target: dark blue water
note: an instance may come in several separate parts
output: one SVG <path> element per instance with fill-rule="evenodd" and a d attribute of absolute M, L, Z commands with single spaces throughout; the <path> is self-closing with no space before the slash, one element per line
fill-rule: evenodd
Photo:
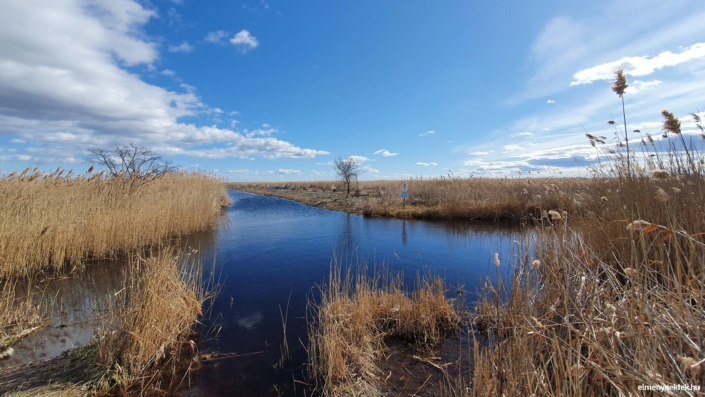
<path fill-rule="evenodd" d="M 519 234 L 506 227 L 466 221 L 458 222 L 435 222 L 371 218 L 315 208 L 284 199 L 230 191 L 232 205 L 226 209 L 224 222 L 217 229 L 214 248 L 204 247 L 202 260 L 209 264 L 215 254 L 216 269 L 222 289 L 213 306 L 211 315 L 203 327 L 211 331 L 204 337 L 202 348 L 219 354 L 232 353 L 245 356 L 225 358 L 206 363 L 192 380 L 191 395 L 241 395 L 254 396 L 303 395 L 300 384 L 295 392 L 293 379 L 305 381 L 306 307 L 307 297 L 316 297 L 316 286 L 327 281 L 332 257 L 336 255 L 346 264 L 367 263 L 370 268 L 383 263 L 413 280 L 417 272 L 441 275 L 449 287 L 465 285 L 466 298 L 471 301 L 477 288 L 488 275 L 497 275 L 493 260 L 495 253 L 499 253 L 503 263 L 509 263 L 508 256 Z M 280 357 L 283 334 L 280 310 L 285 310 L 289 300 L 287 335 L 292 358 L 283 369 L 274 368 Z"/>

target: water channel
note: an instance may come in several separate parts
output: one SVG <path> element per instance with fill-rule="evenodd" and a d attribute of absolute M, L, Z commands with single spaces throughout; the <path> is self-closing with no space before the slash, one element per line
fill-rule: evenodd
<path fill-rule="evenodd" d="M 418 272 L 440 275 L 449 287 L 464 286 L 466 293 L 463 297 L 471 302 L 477 289 L 488 275 L 497 275 L 492 257 L 499 252 L 503 263 L 508 263 L 512 246 L 519 240 L 519 233 L 508 227 L 468 221 L 439 222 L 373 218 L 314 208 L 290 200 L 229 190 L 232 205 L 224 210 L 221 221 L 215 230 L 192 237 L 184 245 L 198 249 L 207 271 L 213 263 L 220 290 L 209 316 L 203 320 L 201 350 L 215 352 L 220 358 L 206 363 L 190 380 L 182 395 L 189 396 L 245 395 L 258 396 L 304 395 L 293 380 L 305 381 L 306 300 L 316 296 L 316 287 L 327 281 L 332 257 L 336 254 L 345 265 L 367 263 L 369 267 L 384 264 L 412 280 Z M 29 361 L 49 359 L 67 349 L 89 343 L 97 323 L 85 320 L 102 309 L 105 296 L 120 287 L 125 265 L 111 264 L 102 266 L 87 266 L 80 276 L 58 281 L 47 288 L 47 293 L 56 295 L 62 317 L 46 329 L 20 342 L 16 347 L 18 354 L 2 366 L 20 365 Z M 280 347 L 283 337 L 280 309 L 285 310 L 289 301 L 287 334 L 291 357 L 284 369 L 274 367 L 280 358 Z"/>

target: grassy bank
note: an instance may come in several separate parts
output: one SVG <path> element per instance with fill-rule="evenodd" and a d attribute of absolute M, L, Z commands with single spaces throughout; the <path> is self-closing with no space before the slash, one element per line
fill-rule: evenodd
<path fill-rule="evenodd" d="M 335 261 L 331 269 L 329 280 L 320 290 L 320 295 L 309 303 L 309 375 L 320 394 L 328 396 L 357 395 L 374 396 L 383 395 L 385 376 L 380 366 L 387 353 L 386 342 L 390 339 L 399 339 L 414 343 L 420 349 L 441 341 L 447 331 L 457 330 L 459 317 L 455 309 L 445 298 L 443 281 L 437 277 L 417 278 L 413 292 L 404 288 L 402 275 L 381 270 L 370 276 L 365 268 L 343 270 Z"/>
<path fill-rule="evenodd" d="M 89 258 L 114 256 L 142 246 L 158 242 L 169 237 L 184 235 L 211 227 L 215 222 L 223 205 L 227 205 L 228 200 L 220 180 L 205 175 L 192 173 L 174 173 L 165 175 L 148 183 L 135 186 L 126 178 L 113 178 L 63 175 L 61 170 L 49 175 L 27 169 L 23 174 L 0 178 L 0 197 L 6 198 L 0 202 L 0 277 L 30 274 L 45 267 L 60 268 L 66 265 L 74 266 Z"/>
<path fill-rule="evenodd" d="M 113 296 L 109 296 L 113 310 L 103 316 L 106 324 L 96 337 L 97 343 L 50 361 L 26 368 L 4 370 L 0 375 L 0 386 L 8 390 L 24 390 L 20 396 L 75 392 L 103 395 L 162 394 L 177 387 L 183 380 L 184 370 L 191 366 L 198 336 L 192 333 L 195 320 L 201 315 L 202 304 L 207 295 L 201 283 L 200 268 L 170 246 L 170 239 L 205 230 L 215 225 L 222 207 L 230 203 L 221 180 L 207 175 L 194 173 L 170 173 L 148 181 L 118 177 L 65 175 L 60 169 L 50 175 L 28 169 L 21 174 L 13 174 L 0 179 L 0 196 L 8 198 L 0 202 L 0 354 L 11 355 L 13 344 L 50 322 L 52 296 L 44 296 L 40 287 L 44 279 L 66 276 L 88 260 L 105 258 L 129 260 L 123 288 Z M 37 372 L 31 378 L 23 376 L 29 371 Z M 52 380 L 50 388 L 43 380 Z"/>
<path fill-rule="evenodd" d="M 356 189 L 348 196 L 338 182 L 228 183 L 228 188 L 255 193 L 282 197 L 302 202 L 306 204 L 329 209 L 361 213 L 371 216 L 429 219 L 527 220 L 534 218 L 548 217 L 548 211 L 568 211 L 574 213 L 600 202 L 594 202 L 594 180 L 587 178 L 550 178 L 512 179 L 456 178 L 450 176 L 441 178 L 394 181 L 362 181 L 356 184 Z M 405 204 L 400 195 L 402 182 L 409 185 L 409 196 Z M 609 183 L 598 186 L 600 191 L 605 191 L 611 187 Z"/>

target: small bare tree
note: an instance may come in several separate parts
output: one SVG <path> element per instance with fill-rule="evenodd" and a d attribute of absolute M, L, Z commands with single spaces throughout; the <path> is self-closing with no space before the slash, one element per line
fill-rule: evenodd
<path fill-rule="evenodd" d="M 347 191 L 348 196 L 350 192 L 350 186 L 352 181 L 356 181 L 361 171 L 359 163 L 353 159 L 348 158 L 346 159 L 339 157 L 334 161 L 334 168 L 338 179 L 342 181 L 346 185 Z"/>
<path fill-rule="evenodd" d="M 170 161 L 164 160 L 162 157 L 143 146 L 132 144 L 118 146 L 113 149 L 109 150 L 99 148 L 89 149 L 85 161 L 107 170 L 108 174 L 112 177 L 118 177 L 123 176 L 129 180 L 131 187 L 153 180 L 167 173 L 172 172 L 177 170 Z"/>

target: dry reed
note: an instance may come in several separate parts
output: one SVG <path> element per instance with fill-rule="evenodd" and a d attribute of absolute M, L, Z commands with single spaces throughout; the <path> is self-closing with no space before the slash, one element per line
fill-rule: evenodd
<path fill-rule="evenodd" d="M 475 328 L 489 334 L 489 345 L 474 343 L 475 368 L 467 384 L 469 389 L 458 387 L 455 395 L 496 396 L 605 396 L 646 395 L 643 386 L 664 385 L 699 386 L 701 391 L 678 392 L 671 395 L 702 395 L 705 387 L 704 355 L 705 343 L 705 168 L 693 159 L 703 155 L 694 145 L 686 152 L 674 144 L 675 139 L 660 146 L 650 143 L 628 164 L 627 155 L 603 147 L 601 168 L 594 171 L 602 178 L 591 181 L 590 204 L 580 216 L 562 220 L 564 227 L 539 229 L 532 244 L 535 260 L 526 251 L 515 264 L 513 277 L 489 284 L 477 306 Z M 668 119 L 665 128 L 673 127 L 677 120 Z"/>
<path fill-rule="evenodd" d="M 413 292 L 405 291 L 403 284 L 403 275 L 381 270 L 370 276 L 364 266 L 354 271 L 349 268 L 344 273 L 335 258 L 332 264 L 328 284 L 320 288 L 320 301 L 309 301 L 309 377 L 316 383 L 318 391 L 326 396 L 351 395 L 381 396 L 382 378 L 378 362 L 384 358 L 385 338 L 400 338 L 422 346 L 441 341 L 446 331 L 457 329 L 459 316 L 444 295 L 444 282 L 437 277 L 423 278 L 417 277 Z"/>
<path fill-rule="evenodd" d="M 123 178 L 105 178 L 100 174 L 90 177 L 65 175 L 61 169 L 49 175 L 27 169 L 21 174 L 13 174 L 0 180 L 0 223 L 0 278 L 30 274 L 42 268 L 60 268 L 67 264 L 74 266 L 89 258 L 113 256 L 141 246 L 156 243 L 164 239 L 206 229 L 214 224 L 223 205 L 228 205 L 228 198 L 220 180 L 207 175 L 192 173 L 176 173 L 168 174 L 146 184 L 131 188 L 130 180 Z"/>
<path fill-rule="evenodd" d="M 192 364 L 199 336 L 192 331 L 197 318 L 202 314 L 202 306 L 207 299 L 213 296 L 202 282 L 200 264 L 190 259 L 190 255 L 179 255 L 171 249 L 165 249 L 156 255 L 146 258 L 139 256 L 131 256 L 130 274 L 126 279 L 124 288 L 113 296 L 115 310 L 102 330 L 98 342 L 96 360 L 106 371 L 96 385 L 97 389 L 114 393 L 138 393 L 142 395 L 176 390 L 183 380 L 183 374 Z"/>
<path fill-rule="evenodd" d="M 493 220 L 507 219 L 512 220 L 528 220 L 532 218 L 540 218 L 543 211 L 553 210 L 575 212 L 590 204 L 584 201 L 591 198 L 590 191 L 591 183 L 589 178 L 548 178 L 512 179 L 456 178 L 451 175 L 437 178 L 408 180 L 360 181 L 352 197 L 364 200 L 361 213 L 371 216 L 385 216 L 403 218 L 428 218 L 451 219 L 455 218 Z M 322 200 L 316 192 L 324 192 L 341 202 L 348 198 L 337 182 L 289 182 L 229 183 L 228 187 L 234 189 L 282 196 L 314 205 Z M 400 194 L 401 183 L 406 183 L 410 186 L 405 206 Z M 310 193 L 310 199 L 303 195 L 295 196 L 286 195 L 286 191 L 300 191 Z"/>

